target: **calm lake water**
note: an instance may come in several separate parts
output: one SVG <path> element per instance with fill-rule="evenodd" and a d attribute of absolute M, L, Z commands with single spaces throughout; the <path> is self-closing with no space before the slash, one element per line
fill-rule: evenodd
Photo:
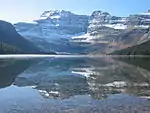
<path fill-rule="evenodd" d="M 116 59 L 108 58 L 31 58 L 25 59 L 1 59 L 0 62 L 0 113 L 150 113 L 150 58 L 114 58 Z"/>

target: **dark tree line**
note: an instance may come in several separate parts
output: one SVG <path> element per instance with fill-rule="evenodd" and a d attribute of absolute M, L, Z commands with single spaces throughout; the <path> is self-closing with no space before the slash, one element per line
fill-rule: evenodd
<path fill-rule="evenodd" d="M 19 52 L 19 48 L 18 50 L 16 47 L 3 43 L 5 42 L 0 42 L 0 54 L 14 54 Z"/>

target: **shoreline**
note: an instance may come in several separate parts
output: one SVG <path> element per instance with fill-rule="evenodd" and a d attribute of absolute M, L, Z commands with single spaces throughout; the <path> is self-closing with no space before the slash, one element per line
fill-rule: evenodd
<path fill-rule="evenodd" d="M 4 54 L 2 55 L 1 53 L 0 58 L 0 59 L 9 58 L 105 58 L 103 57 L 110 58 L 149 58 L 150 56 L 150 55 L 51 55 L 39 54 L 41 55 L 37 54 Z"/>

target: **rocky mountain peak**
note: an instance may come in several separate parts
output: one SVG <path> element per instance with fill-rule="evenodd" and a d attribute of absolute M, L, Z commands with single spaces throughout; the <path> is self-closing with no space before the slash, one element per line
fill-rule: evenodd
<path fill-rule="evenodd" d="M 40 17 L 45 19 L 48 18 L 52 18 L 50 19 L 55 18 L 65 17 L 69 15 L 70 15 L 74 14 L 69 11 L 61 10 L 49 10 L 51 11 L 46 11 L 43 13 L 42 14 Z"/>
<path fill-rule="evenodd" d="M 107 12 L 99 11 L 98 9 L 98 11 L 94 11 L 91 16 L 95 18 L 97 17 L 98 18 L 103 16 L 107 17 L 105 16 L 112 16 Z"/>

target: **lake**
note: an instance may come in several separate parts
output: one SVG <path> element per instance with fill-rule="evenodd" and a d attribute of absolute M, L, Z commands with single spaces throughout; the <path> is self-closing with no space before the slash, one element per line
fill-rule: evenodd
<path fill-rule="evenodd" d="M 125 58 L 97 57 L 93 58 L 87 57 L 69 57 L 57 58 L 51 57 L 53 58 L 14 58 L 0 59 L 0 113 L 150 113 L 150 60 L 148 57 L 142 58 Z"/>

